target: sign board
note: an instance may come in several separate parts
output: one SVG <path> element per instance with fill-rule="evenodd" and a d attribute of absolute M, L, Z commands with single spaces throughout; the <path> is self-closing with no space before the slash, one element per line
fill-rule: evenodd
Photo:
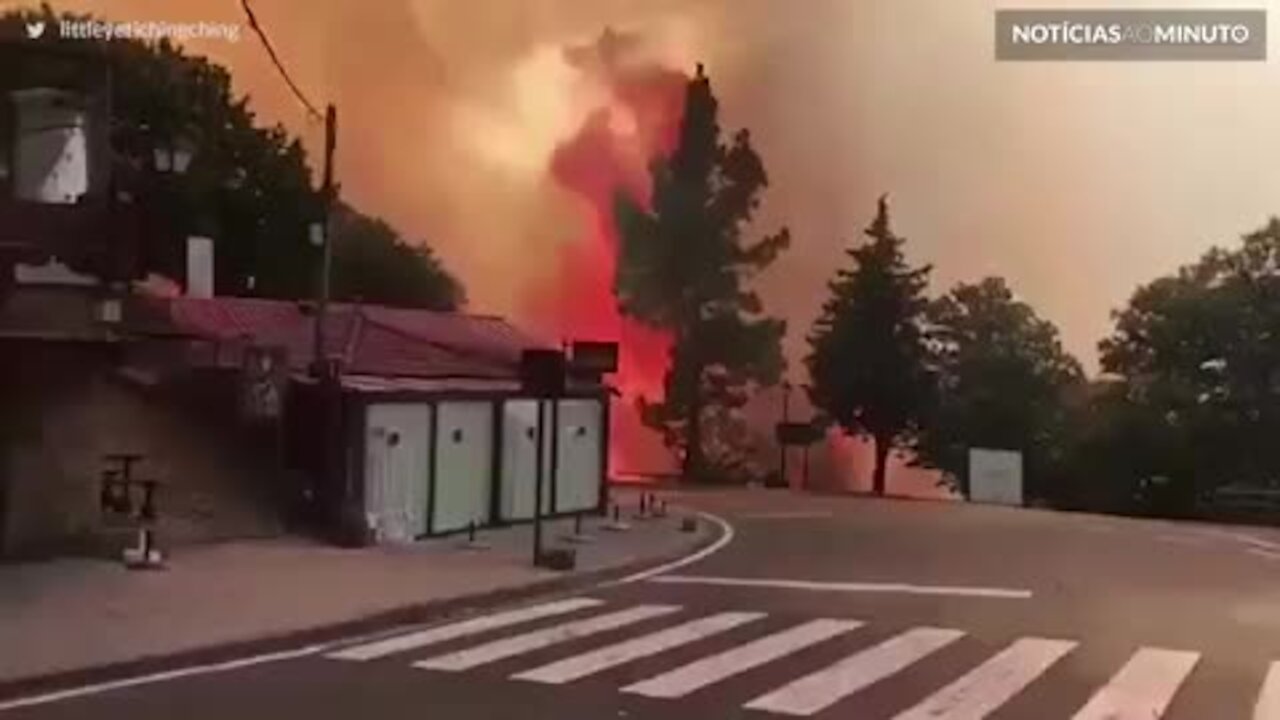
<path fill-rule="evenodd" d="M 573 341 L 572 346 L 571 366 L 573 370 L 587 374 L 601 374 L 613 373 L 618 370 L 618 359 L 619 347 L 617 342 L 585 341 Z"/>
<path fill-rule="evenodd" d="M 775 428 L 775 437 L 777 442 L 782 445 L 793 446 L 804 446 L 813 444 L 821 440 L 823 435 L 822 430 L 811 422 L 788 422 L 777 424 Z"/>
<path fill-rule="evenodd" d="M 1014 506 L 1023 506 L 1023 461 L 1021 452 L 1008 450 L 977 448 L 970 448 L 969 453 L 969 501 Z"/>
<path fill-rule="evenodd" d="M 566 359 L 562 351 L 545 349 L 529 349 L 522 353 L 520 369 L 520 375 L 523 391 L 533 396 L 546 398 L 563 396 L 565 389 Z"/>

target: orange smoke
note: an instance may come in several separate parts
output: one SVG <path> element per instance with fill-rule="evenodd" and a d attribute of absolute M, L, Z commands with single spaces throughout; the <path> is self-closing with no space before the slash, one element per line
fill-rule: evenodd
<path fill-rule="evenodd" d="M 562 246 L 555 273 L 550 274 L 546 283 L 530 288 L 530 300 L 543 331 L 563 338 L 615 340 L 620 343 L 619 371 L 614 382 L 621 395 L 613 404 L 610 471 L 653 471 L 670 462 L 657 436 L 641 424 L 634 405 L 640 396 L 661 397 L 671 344 L 670 333 L 643 326 L 619 313 L 613 289 L 619 243 L 614 214 L 614 199 L 620 191 L 639 204 L 649 206 L 651 186 L 648 167 L 654 158 L 670 154 L 677 140 L 687 76 L 649 63 L 638 66 L 622 66 L 615 55 L 616 44 L 627 41 L 607 32 L 589 59 L 574 62 L 585 73 L 592 73 L 607 90 L 599 106 L 589 112 L 579 129 L 553 151 L 548 170 L 550 179 L 580 201 L 583 235 Z"/>

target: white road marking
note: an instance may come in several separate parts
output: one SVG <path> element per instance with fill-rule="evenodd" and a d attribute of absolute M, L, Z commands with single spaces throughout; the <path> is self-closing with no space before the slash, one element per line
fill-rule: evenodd
<path fill-rule="evenodd" d="M 1280 720 L 1280 662 L 1273 662 L 1270 666 L 1253 713 L 1253 720 Z"/>
<path fill-rule="evenodd" d="M 257 665 L 306 657 L 323 651 L 327 645 L 313 645 L 298 649 L 249 657 L 221 663 L 189 667 L 119 680 L 100 683 L 23 698 L 0 702 L 0 711 L 4 711 L 40 705 L 132 687 L 174 680 L 186 677 L 224 672 Z"/>
<path fill-rule="evenodd" d="M 1040 638 L 1022 638 L 971 671 L 927 698 L 919 704 L 896 716 L 894 720 L 979 720 L 1000 707 L 1032 682 L 1078 644 L 1072 641 Z"/>
<path fill-rule="evenodd" d="M 736 516 L 741 520 L 799 520 L 822 519 L 829 519 L 833 517 L 833 513 L 829 511 L 777 511 L 775 512 L 763 512 L 743 514 Z"/>
<path fill-rule="evenodd" d="M 681 607 L 669 605 L 639 605 L 627 609 L 567 623 L 498 640 L 444 655 L 413 663 L 415 667 L 434 670 L 459 671 L 594 634 L 623 627 L 630 624 L 676 612 Z"/>
<path fill-rule="evenodd" d="M 745 708 L 797 716 L 812 715 L 856 692 L 894 674 L 962 637 L 964 632 L 950 629 L 922 627 L 913 629 L 868 649 L 861 651 L 817 672 L 813 673 L 747 703 Z"/>
<path fill-rule="evenodd" d="M 810 621 L 767 636 L 721 653 L 698 660 L 675 669 L 622 688 L 622 691 L 654 698 L 676 698 L 749 670 L 860 627 L 863 623 L 852 620 L 827 619 L 823 618 Z"/>
<path fill-rule="evenodd" d="M 1161 716 L 1181 684 L 1192 670 L 1199 657 L 1199 653 L 1152 648 L 1142 648 L 1100 689 L 1080 711 L 1073 716 L 1073 720 L 1151 720 Z"/>
<path fill-rule="evenodd" d="M 642 658 L 721 633 L 762 618 L 767 614 L 760 612 L 723 612 L 698 619 L 644 636 L 601 648 L 545 665 L 513 676 L 517 679 L 550 684 L 563 684 Z"/>
<path fill-rule="evenodd" d="M 1206 536 L 1229 539 L 1253 547 L 1265 550 L 1280 551 L 1280 544 L 1243 532 L 1218 528 L 1198 529 L 1199 533 Z"/>
<path fill-rule="evenodd" d="M 1263 549 L 1280 551 L 1280 544 L 1252 535 L 1244 533 L 1234 533 L 1233 537 L 1240 542 L 1251 546 Z"/>
<path fill-rule="evenodd" d="M 1030 599 L 1033 594 L 1031 590 L 1021 589 L 921 585 L 901 583 L 845 582 L 827 582 L 772 578 L 746 578 L 676 575 L 649 578 L 652 583 L 709 585 L 731 587 L 753 587 L 827 592 L 870 593 L 887 593 L 978 597 L 1006 599 Z"/>
<path fill-rule="evenodd" d="M 573 598 L 479 617 L 347 648 L 327 655 L 331 659 L 366 661 L 405 651 L 424 647 L 490 630 L 601 605 L 602 601 L 590 598 Z"/>
<path fill-rule="evenodd" d="M 699 511 L 698 515 L 705 520 L 717 525 L 721 531 L 721 536 L 711 545 L 672 562 L 639 572 L 610 583 L 604 583 L 605 587 L 614 585 L 631 583 L 648 579 L 697 562 L 719 551 L 733 541 L 735 534 L 733 526 L 726 520 L 709 512 Z"/>
<path fill-rule="evenodd" d="M 1166 534 L 1157 536 L 1157 539 L 1163 542 L 1190 546 L 1201 547 L 1205 546 L 1208 542 L 1207 538 L 1194 536 Z"/>

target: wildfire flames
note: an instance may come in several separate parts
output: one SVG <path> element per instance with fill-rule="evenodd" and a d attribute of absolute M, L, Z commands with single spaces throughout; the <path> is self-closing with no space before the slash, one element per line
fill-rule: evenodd
<path fill-rule="evenodd" d="M 672 342 L 669 333 L 642 325 L 619 314 L 613 288 L 619 243 L 614 216 L 615 197 L 622 192 L 639 204 L 648 206 L 651 186 L 648 167 L 653 158 L 669 154 L 677 140 L 687 76 L 649 61 L 635 63 L 625 56 L 626 38 L 608 32 L 594 47 L 567 51 L 565 56 L 595 87 L 604 89 L 575 132 L 553 151 L 547 171 L 552 181 L 579 200 L 582 234 L 562 247 L 556 270 L 544 286 L 532 288 L 530 300 L 545 331 L 571 338 L 617 340 L 620 344 L 619 370 L 614 383 L 621 396 L 613 403 L 610 472 L 656 472 L 658 459 L 666 457 L 655 434 L 641 425 L 635 406 L 639 396 L 660 397 Z"/>

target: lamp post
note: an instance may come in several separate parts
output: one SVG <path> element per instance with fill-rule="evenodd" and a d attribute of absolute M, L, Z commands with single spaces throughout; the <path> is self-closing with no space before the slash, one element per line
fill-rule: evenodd
<path fill-rule="evenodd" d="M 196 143 L 186 133 L 149 133 L 151 139 L 149 196 L 144 200 L 151 209 L 150 217 L 162 221 L 159 236 L 152 239 L 147 266 L 175 279 L 182 278 L 189 284 L 189 278 L 184 277 L 188 238 L 195 226 L 187 215 L 191 212 L 186 185 L 179 177 L 188 175 L 197 151 Z M 182 247 L 174 248 L 175 242 Z"/>

